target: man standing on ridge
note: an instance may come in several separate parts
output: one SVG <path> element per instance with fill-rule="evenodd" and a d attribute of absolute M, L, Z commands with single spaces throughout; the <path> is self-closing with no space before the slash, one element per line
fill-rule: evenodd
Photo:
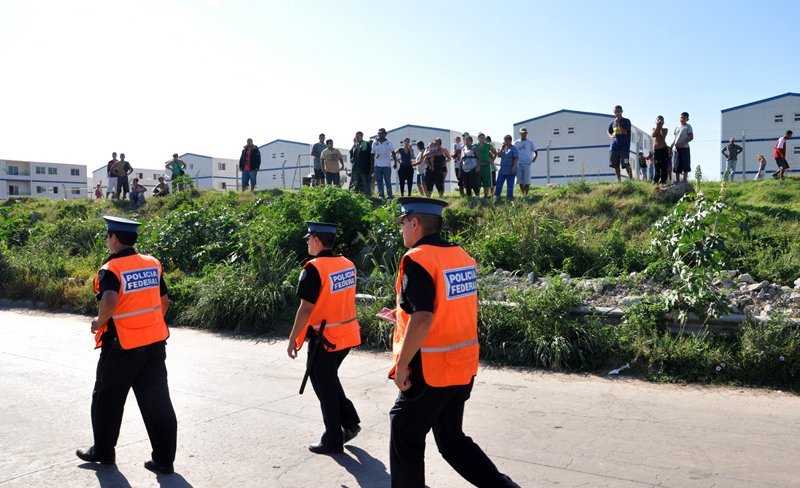
<path fill-rule="evenodd" d="M 91 321 L 91 332 L 95 333 L 96 347 L 101 349 L 96 372 L 96 380 L 92 397 L 91 416 L 94 444 L 87 449 L 77 449 L 76 454 L 82 461 L 105 464 L 115 464 L 115 447 L 118 440 L 124 407 L 129 390 L 133 389 L 152 447 L 152 458 L 143 464 L 146 469 L 163 474 L 172 474 L 176 450 L 177 421 L 170 398 L 165 364 L 166 352 L 165 347 L 169 332 L 164 316 L 169 308 L 169 300 L 160 262 L 151 256 L 138 254 L 133 247 L 137 240 L 139 222 L 117 217 L 104 216 L 107 228 L 105 242 L 111 254 L 102 266 L 95 279 L 94 290 L 99 301 L 98 316 Z"/>
<path fill-rule="evenodd" d="M 632 172 L 629 161 L 630 155 L 631 131 L 631 124 L 630 120 L 622 116 L 623 111 L 621 106 L 617 105 L 614 109 L 614 113 L 615 119 L 609 124 L 608 131 L 608 135 L 611 139 L 610 152 L 610 167 L 614 168 L 618 182 L 621 182 L 621 174 L 620 167 L 624 167 L 629 179 L 633 178 Z"/>
<path fill-rule="evenodd" d="M 396 323 L 393 340 L 393 367 L 389 373 L 400 392 L 390 412 L 390 466 L 392 487 L 425 487 L 425 441 L 428 431 L 433 430 L 437 446 L 444 459 L 466 480 L 479 487 L 519 487 L 508 476 L 501 473 L 476 443 L 462 432 L 464 406 L 470 395 L 478 368 L 479 352 L 477 328 L 478 303 L 477 290 L 477 263 L 463 249 L 442 239 L 440 235 L 444 201 L 418 197 L 402 197 L 398 199 L 403 212 L 395 222 L 400 225 L 404 244 L 409 250 L 401 260 L 397 282 Z"/>
<path fill-rule="evenodd" d="M 528 139 L 528 130 L 524 127 L 519 130 L 520 138 L 514 142 L 514 146 L 517 150 L 519 159 L 517 177 L 521 192 L 523 197 L 527 196 L 530 188 L 532 171 L 532 165 L 536 160 L 538 156 L 538 152 L 535 145 L 532 140 Z"/>
<path fill-rule="evenodd" d="M 241 174 L 242 191 L 246 191 L 249 185 L 250 190 L 254 191 L 257 181 L 257 174 L 259 170 L 261 162 L 260 151 L 258 147 L 254 145 L 252 139 L 248 137 L 247 142 L 242 151 L 239 162 L 239 167 Z"/>
<path fill-rule="evenodd" d="M 338 369 L 352 348 L 361 344 L 360 331 L 355 309 L 356 273 L 354 264 L 342 256 L 333 253 L 337 223 L 306 222 L 308 233 L 306 233 L 308 253 L 312 258 L 304 265 L 298 285 L 297 292 L 300 302 L 289 338 L 287 353 L 294 360 L 307 335 L 309 339 L 309 355 L 307 366 L 313 388 L 320 402 L 325 430 L 319 442 L 308 446 L 311 452 L 317 454 L 338 454 L 343 452 L 343 444 L 353 439 L 360 431 L 360 419 L 353 404 L 346 396 L 338 376 Z"/>

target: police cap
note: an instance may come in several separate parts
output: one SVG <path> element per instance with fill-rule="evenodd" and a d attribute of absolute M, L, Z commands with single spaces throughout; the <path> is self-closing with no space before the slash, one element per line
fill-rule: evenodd
<path fill-rule="evenodd" d="M 107 231 L 125 232 L 138 233 L 138 227 L 142 223 L 125 218 L 106 215 L 102 217 L 106 222 Z"/>
<path fill-rule="evenodd" d="M 306 221 L 307 233 L 303 238 L 308 238 L 313 234 L 324 233 L 331 234 L 335 235 L 337 230 L 338 224 L 334 223 L 314 222 Z"/>
<path fill-rule="evenodd" d="M 419 197 L 401 197 L 396 200 L 401 206 L 402 213 L 395 221 L 395 223 L 401 223 L 403 218 L 408 215 L 419 214 L 428 214 L 440 217 L 442 216 L 443 210 L 448 204 L 447 202 L 434 199 Z"/>

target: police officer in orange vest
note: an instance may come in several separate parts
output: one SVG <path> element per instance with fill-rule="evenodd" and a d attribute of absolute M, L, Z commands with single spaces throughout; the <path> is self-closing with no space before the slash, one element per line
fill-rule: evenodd
<path fill-rule="evenodd" d="M 98 316 L 92 320 L 91 331 L 95 333 L 96 347 L 101 348 L 92 398 L 91 417 L 95 444 L 87 449 L 78 449 L 75 454 L 83 461 L 105 464 L 115 464 L 115 453 L 125 402 L 130 389 L 134 391 L 152 446 L 152 458 L 143 464 L 146 469 L 163 474 L 172 474 L 176 449 L 177 421 L 168 390 L 165 346 L 169 333 L 164 317 L 169 305 L 167 289 L 163 279 L 161 263 L 153 257 L 138 254 L 132 246 L 137 242 L 139 222 L 117 217 L 104 216 L 107 225 L 106 244 L 111 253 L 96 276 L 94 289 L 99 303 Z"/>
<path fill-rule="evenodd" d="M 463 249 L 442 239 L 440 235 L 444 201 L 417 197 L 400 197 L 402 213 L 395 223 L 400 224 L 404 244 L 409 250 L 401 260 L 397 282 L 397 306 L 393 345 L 394 365 L 389 374 L 400 391 L 390 414 L 390 466 L 392 487 L 425 487 L 424 461 L 425 441 L 428 432 L 432 429 L 439 451 L 447 462 L 466 480 L 479 487 L 518 487 L 509 477 L 501 473 L 476 443 L 462 432 L 462 422 L 465 403 L 470 395 L 478 368 L 479 352 L 477 329 L 477 263 Z"/>
<path fill-rule="evenodd" d="M 355 308 L 356 274 L 354 264 L 342 256 L 333 254 L 337 224 L 330 223 L 307 222 L 308 255 L 314 257 L 304 264 L 296 294 L 301 300 L 290 335 L 287 351 L 290 358 L 295 359 L 306 337 L 309 338 L 309 357 L 307 365 L 312 386 L 320 402 L 325 428 L 320 442 L 307 446 L 315 454 L 335 454 L 343 452 L 343 444 L 353 439 L 360 431 L 360 419 L 352 402 L 346 397 L 338 375 L 338 369 L 352 347 L 360 345 L 360 331 Z M 319 334 L 323 321 L 325 325 L 321 337 Z"/>

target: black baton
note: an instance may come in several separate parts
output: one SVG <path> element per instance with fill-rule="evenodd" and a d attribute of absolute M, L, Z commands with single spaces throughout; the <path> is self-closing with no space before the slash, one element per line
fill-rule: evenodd
<path fill-rule="evenodd" d="M 300 387 L 299 394 L 302 395 L 308 380 L 312 366 L 313 361 L 318 348 L 319 348 L 321 342 L 323 342 L 322 338 L 322 334 L 325 328 L 326 324 L 326 320 L 322 320 L 320 325 L 320 329 L 318 333 L 315 343 L 313 347 L 309 353 L 306 370 Z"/>

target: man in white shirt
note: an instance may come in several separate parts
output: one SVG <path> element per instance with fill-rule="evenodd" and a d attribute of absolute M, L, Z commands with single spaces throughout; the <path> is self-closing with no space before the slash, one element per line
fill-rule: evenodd
<path fill-rule="evenodd" d="M 396 151 L 391 141 L 386 138 L 386 131 L 383 127 L 378 130 L 378 139 L 373 142 L 371 154 L 375 177 L 380 198 L 384 199 L 384 185 L 389 199 L 393 199 L 392 185 L 391 181 L 392 175 L 392 160 L 396 169 L 398 163 Z"/>
<path fill-rule="evenodd" d="M 527 139 L 528 130 L 524 127 L 519 131 L 520 139 L 514 142 L 514 146 L 517 150 L 519 155 L 517 170 L 517 176 L 523 197 L 527 196 L 531 182 L 531 175 L 532 165 L 538 157 L 538 152 L 535 145 L 532 140 Z"/>
<path fill-rule="evenodd" d="M 673 170 L 676 175 L 676 182 L 680 181 L 680 175 L 683 174 L 683 180 L 685 183 L 688 179 L 688 174 L 691 170 L 690 157 L 690 149 L 689 144 L 693 139 L 693 131 L 691 125 L 688 124 L 689 114 L 686 112 L 682 112 L 680 118 L 680 125 L 675 128 L 674 133 L 674 139 L 672 146 L 675 150 L 675 161 L 673 164 Z"/>

